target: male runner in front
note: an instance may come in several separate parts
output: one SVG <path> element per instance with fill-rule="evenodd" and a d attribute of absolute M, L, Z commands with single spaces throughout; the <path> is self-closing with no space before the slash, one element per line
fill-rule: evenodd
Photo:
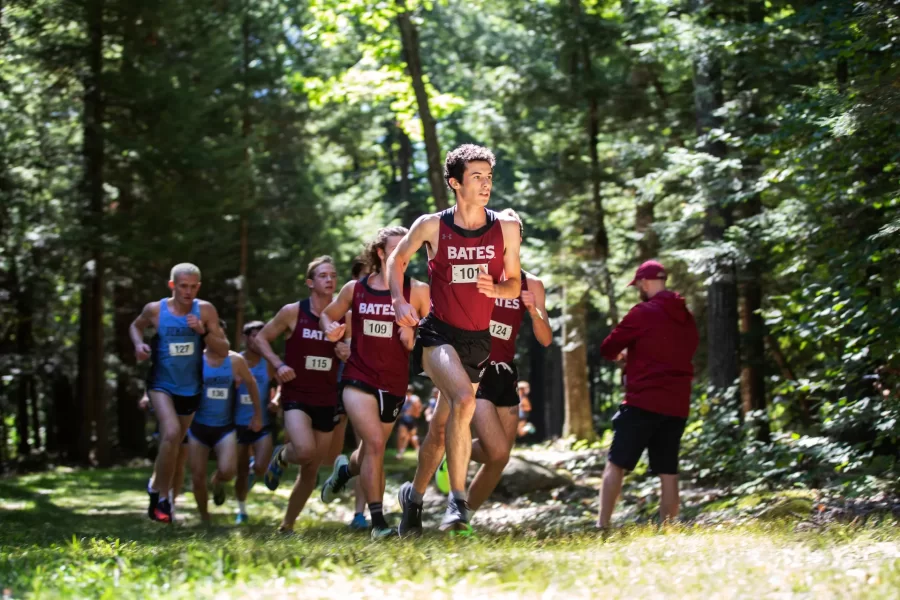
<path fill-rule="evenodd" d="M 160 438 L 155 468 L 154 489 L 147 488 L 150 499 L 148 514 L 151 519 L 168 523 L 172 522 L 173 480 L 180 445 L 200 401 L 202 389 L 202 353 L 205 345 L 218 355 L 225 356 L 229 350 L 229 343 L 219 324 L 218 314 L 213 304 L 196 298 L 202 283 L 200 269 L 191 263 L 179 263 L 172 268 L 168 285 L 173 292 L 172 297 L 149 303 L 131 325 L 129 331 L 138 362 L 152 358 L 147 388 L 153 408 L 160 425 Z M 149 345 L 143 341 L 144 330 L 152 326 L 157 332 Z"/>
<path fill-rule="evenodd" d="M 253 321 L 243 326 L 243 341 L 245 349 L 242 355 L 255 380 L 259 393 L 259 400 L 263 426 L 256 432 L 249 428 L 250 420 L 256 411 L 247 383 L 242 381 L 238 390 L 234 418 L 237 434 L 237 476 L 234 487 L 238 506 L 236 524 L 242 524 L 248 521 L 246 498 L 256 479 L 264 475 L 271 457 L 273 447 L 272 422 L 269 407 L 274 390 L 270 384 L 275 382 L 274 367 L 255 350 L 254 339 L 264 326 L 262 321 Z M 253 457 L 249 456 L 251 445 L 253 449 Z"/>
<path fill-rule="evenodd" d="M 266 486 L 273 491 L 278 487 L 283 470 L 287 463 L 298 464 L 299 471 L 280 530 L 287 533 L 293 531 L 294 524 L 315 486 L 318 466 L 328 451 L 336 422 L 337 378 L 339 361 L 349 358 L 349 346 L 341 342 L 335 343 L 327 340 L 319 327 L 320 314 L 331 302 L 336 284 L 337 275 L 331 256 L 322 256 L 313 260 L 308 266 L 306 283 L 310 290 L 310 298 L 286 305 L 264 327 L 255 338 L 256 349 L 276 368 L 276 377 L 282 386 L 280 404 L 284 412 L 284 421 L 287 443 L 275 450 L 265 475 Z M 270 343 L 282 333 L 286 333 L 285 356 L 283 361 L 273 350 Z"/>
<path fill-rule="evenodd" d="M 472 459 L 482 465 L 470 484 L 468 495 L 469 508 L 473 513 L 486 501 L 499 482 L 517 435 L 519 419 L 518 371 L 515 364 L 516 341 L 525 313 L 530 313 L 534 335 L 539 343 L 546 347 L 552 342 L 552 333 L 545 307 L 545 291 L 542 280 L 523 270 L 520 299 L 497 299 L 493 308 L 490 331 L 492 338 L 490 360 L 477 392 L 476 411 L 472 422 L 477 437 L 472 446 Z M 419 462 L 413 487 L 424 494 L 428 483 L 437 468 L 443 451 L 445 428 L 451 409 L 441 395 L 420 453 L 424 457 Z M 501 213 L 512 216 L 521 224 L 519 216 L 509 208 Z"/>
<path fill-rule="evenodd" d="M 475 394 L 490 353 L 490 322 L 495 298 L 519 298 L 521 270 L 519 258 L 520 235 L 518 223 L 511 217 L 486 209 L 491 193 L 494 156 L 487 148 L 466 144 L 448 153 L 445 164 L 445 180 L 456 196 L 457 205 L 440 213 L 420 216 L 392 254 L 387 265 L 397 324 L 409 326 L 419 325 L 413 359 L 415 369 L 425 371 L 450 404 L 451 413 L 447 425 L 447 452 L 451 492 L 446 513 L 441 524 L 441 530 L 469 531 L 466 480 L 472 442 L 470 427 L 476 404 Z M 411 258 L 423 244 L 427 247 L 429 272 L 431 279 L 431 312 L 419 323 L 419 314 L 403 296 L 403 276 Z M 401 487 L 399 498 L 403 513 L 399 534 L 421 532 L 422 495 L 408 482 Z M 504 271 L 508 277 L 501 281 Z"/>
<path fill-rule="evenodd" d="M 337 299 L 324 310 L 319 323 L 329 339 L 338 340 L 351 335 L 351 351 L 341 383 L 344 405 L 354 429 L 362 441 L 349 460 L 343 454 L 335 460 L 333 473 L 322 488 L 322 501 L 330 503 L 354 475 L 360 475 L 372 522 L 371 538 L 380 539 L 397 534 L 384 519 L 382 507 L 384 488 L 384 455 L 387 442 L 402 407 L 409 378 L 409 352 L 414 348 L 414 328 L 396 325 L 386 273 L 386 259 L 407 232 L 405 227 L 387 227 L 381 229 L 367 248 L 368 263 L 374 266 L 373 273 L 357 281 L 350 281 L 342 289 Z M 419 314 L 427 312 L 430 304 L 427 284 L 406 278 L 403 295 Z M 349 324 L 338 324 L 350 310 L 352 314 Z"/>
<path fill-rule="evenodd" d="M 259 431 L 262 423 L 262 410 L 257 386 L 253 375 L 243 357 L 235 352 L 229 352 L 223 357 L 208 348 L 203 354 L 203 395 L 188 432 L 193 492 L 201 521 L 209 521 L 206 473 L 210 450 L 215 449 L 216 459 L 216 470 L 211 479 L 215 504 L 220 507 L 225 501 L 224 484 L 234 478 L 237 468 L 237 442 L 235 432 L 233 403 L 236 383 L 245 386 L 252 401 L 252 414 L 246 427 L 251 431 Z"/>

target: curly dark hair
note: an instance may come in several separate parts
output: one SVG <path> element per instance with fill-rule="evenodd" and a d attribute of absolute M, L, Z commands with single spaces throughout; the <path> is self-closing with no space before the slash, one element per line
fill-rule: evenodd
<path fill-rule="evenodd" d="M 407 228 L 400 226 L 391 226 L 380 229 L 373 240 L 367 244 L 366 248 L 362 256 L 371 274 L 381 272 L 381 261 L 378 255 L 378 249 L 384 250 L 388 239 L 395 236 L 405 236 L 408 232 Z"/>
<path fill-rule="evenodd" d="M 445 160 L 444 177 L 446 183 L 451 192 L 454 191 L 450 184 L 450 178 L 456 179 L 461 185 L 466 166 L 469 162 L 478 161 L 488 162 L 493 170 L 496 160 L 494 155 L 488 148 L 472 144 L 464 144 L 449 152 Z"/>
<path fill-rule="evenodd" d="M 365 259 L 362 255 L 357 255 L 353 260 L 351 264 L 351 272 L 352 278 L 356 280 L 360 278 L 364 270 L 366 270 L 368 267 L 367 263 Z"/>

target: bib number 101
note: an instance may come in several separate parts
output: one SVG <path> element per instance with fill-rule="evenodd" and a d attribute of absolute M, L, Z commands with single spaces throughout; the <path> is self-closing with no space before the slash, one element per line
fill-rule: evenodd
<path fill-rule="evenodd" d="M 488 265 L 486 264 L 468 264 L 464 265 L 452 265 L 452 284 L 465 283 L 476 283 L 480 272 L 487 271 Z"/>

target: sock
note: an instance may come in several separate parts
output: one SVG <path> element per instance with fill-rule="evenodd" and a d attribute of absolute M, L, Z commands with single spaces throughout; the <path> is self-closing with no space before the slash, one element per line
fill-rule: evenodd
<path fill-rule="evenodd" d="M 460 501 L 465 502 L 467 501 L 467 493 L 464 491 L 451 491 L 451 498 L 456 501 Z"/>
<path fill-rule="evenodd" d="M 371 517 L 372 527 L 382 529 L 389 527 L 383 516 L 382 507 L 382 502 L 374 502 L 368 504 Z"/>
<path fill-rule="evenodd" d="M 151 486 L 152 478 L 148 480 L 147 487 L 147 493 L 153 495 L 151 494 L 156 494 L 160 493 Z"/>
<path fill-rule="evenodd" d="M 416 490 L 413 486 L 410 486 L 410 499 L 413 503 L 418 504 L 423 504 L 424 495 Z"/>
<path fill-rule="evenodd" d="M 240 515 L 241 514 L 247 514 L 246 504 L 245 501 L 238 501 L 238 506 Z"/>
<path fill-rule="evenodd" d="M 285 451 L 285 446 L 282 446 L 277 455 L 277 462 L 280 467 L 284 467 L 285 465 L 284 455 Z"/>

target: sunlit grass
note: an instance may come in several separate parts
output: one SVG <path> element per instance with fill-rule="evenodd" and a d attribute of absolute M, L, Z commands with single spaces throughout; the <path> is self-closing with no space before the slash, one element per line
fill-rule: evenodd
<path fill-rule="evenodd" d="M 402 597 L 608 597 L 752 597 L 801 595 L 810 598 L 849 597 L 895 598 L 900 585 L 900 532 L 889 522 L 861 527 L 838 525 L 798 532 L 795 522 L 778 521 L 736 526 L 678 526 L 661 530 L 651 525 L 622 527 L 605 540 L 592 531 L 561 533 L 530 525 L 511 534 L 497 535 L 482 531 L 473 539 L 449 539 L 431 530 L 420 540 L 393 540 L 377 544 L 345 527 L 351 512 L 347 503 L 325 507 L 315 498 L 297 528 L 298 535 L 287 539 L 274 533 L 288 495 L 287 485 L 273 495 L 260 484 L 251 493 L 249 507 L 253 522 L 248 527 L 233 527 L 234 501 L 215 508 L 212 527 L 198 523 L 189 492 L 179 503 L 179 523 L 171 527 L 152 523 L 144 516 L 146 470 L 123 469 L 106 471 L 55 472 L 0 481 L 0 588 L 9 588 L 15 598 L 28 595 L 124 598 L 131 597 Z M 390 483 L 386 506 L 394 511 L 397 478 Z M 391 467 L 394 472 L 408 472 L 411 459 Z"/>

